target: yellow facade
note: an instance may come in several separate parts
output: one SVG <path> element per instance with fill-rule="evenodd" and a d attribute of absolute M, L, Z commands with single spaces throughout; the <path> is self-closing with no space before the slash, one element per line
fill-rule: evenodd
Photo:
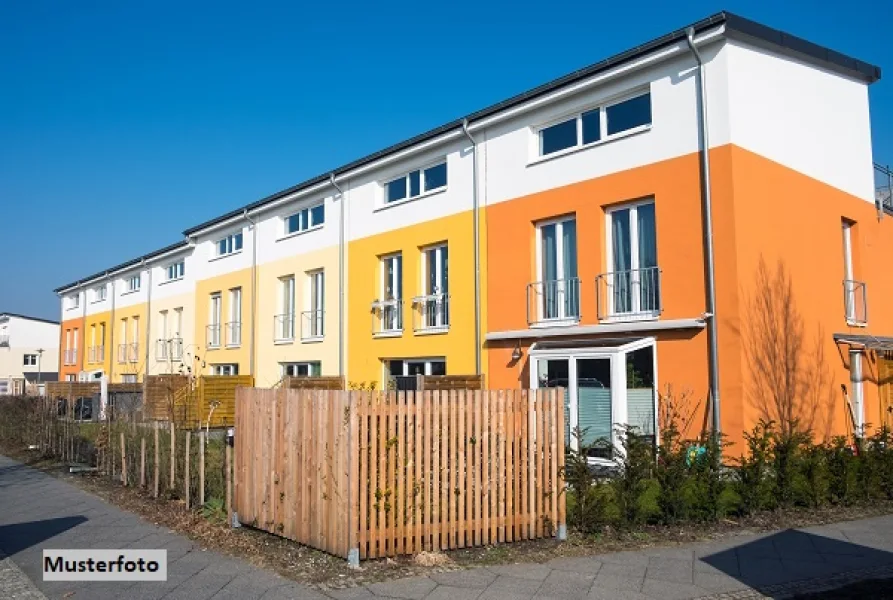
<path fill-rule="evenodd" d="M 136 377 L 137 381 L 141 381 L 146 372 L 146 345 L 147 303 L 141 303 L 117 308 L 110 314 L 110 326 L 109 333 L 110 347 L 107 351 L 107 355 L 110 361 L 109 367 L 110 381 L 116 383 Z"/>
<path fill-rule="evenodd" d="M 213 374 L 213 365 L 238 364 L 238 374 L 250 374 L 251 331 L 252 321 L 251 316 L 253 311 L 251 281 L 252 270 L 248 268 L 196 282 L 195 294 L 194 333 L 195 347 L 193 373 L 197 375 Z M 211 299 L 214 294 L 219 294 L 221 305 L 217 347 L 210 343 L 208 327 L 211 323 Z M 236 322 L 232 312 L 232 290 L 241 290 L 241 311 Z M 238 322 L 239 335 L 238 343 L 234 343 L 231 334 Z"/>
<path fill-rule="evenodd" d="M 322 375 L 338 375 L 339 328 L 338 323 L 338 246 L 327 248 L 282 259 L 258 266 L 256 384 L 260 387 L 268 387 L 276 384 L 282 377 L 282 363 L 305 362 L 320 362 Z M 323 271 L 325 283 L 324 306 L 322 318 L 323 336 L 312 336 L 310 330 L 311 287 L 310 274 Z M 294 277 L 294 312 L 293 339 L 283 339 L 282 331 L 278 330 L 287 312 L 284 307 L 283 278 Z"/>
<path fill-rule="evenodd" d="M 109 310 L 85 316 L 84 337 L 85 352 L 84 357 L 84 370 L 90 372 L 101 370 L 106 375 L 111 374 L 111 365 L 114 353 L 111 344 L 112 314 Z"/>
<path fill-rule="evenodd" d="M 347 347 L 347 373 L 350 383 L 373 382 L 380 386 L 384 381 L 384 360 L 445 357 L 447 374 L 470 374 L 475 372 L 473 222 L 471 211 L 352 241 L 348 245 L 348 275 L 347 298 L 349 333 Z M 425 333 L 413 331 L 418 318 L 411 299 L 426 294 L 422 274 L 423 253 L 425 248 L 445 243 L 449 250 L 449 329 L 442 333 Z M 402 302 L 403 331 L 400 335 L 385 337 L 373 335 L 372 302 L 383 298 L 381 257 L 398 253 L 402 254 L 403 285 Z"/>
<path fill-rule="evenodd" d="M 186 372 L 187 367 L 195 368 L 194 356 L 198 353 L 201 357 L 204 347 L 203 340 L 198 340 L 195 336 L 194 316 L 195 312 L 195 293 L 190 292 L 164 298 L 152 299 L 151 306 L 151 321 L 148 335 L 150 347 L 149 375 Z M 181 339 L 181 351 L 172 352 L 171 340 Z M 202 351 L 197 351 L 197 345 L 202 346 Z"/>

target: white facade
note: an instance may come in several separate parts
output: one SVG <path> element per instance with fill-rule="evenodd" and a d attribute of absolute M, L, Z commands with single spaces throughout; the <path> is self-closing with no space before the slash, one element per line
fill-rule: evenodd
<path fill-rule="evenodd" d="M 11 314 L 0 313 L 0 395 L 13 394 L 21 394 L 26 392 L 25 381 L 35 382 L 39 374 L 46 374 L 41 380 L 56 380 L 59 361 L 59 345 L 60 327 L 58 323 Z M 29 391 L 36 392 L 29 387 Z"/>

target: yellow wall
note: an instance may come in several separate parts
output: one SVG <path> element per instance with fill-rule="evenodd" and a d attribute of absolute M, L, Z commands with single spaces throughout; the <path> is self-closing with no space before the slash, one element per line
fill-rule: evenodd
<path fill-rule="evenodd" d="M 383 375 L 382 360 L 395 358 L 432 357 L 445 357 L 447 374 L 471 374 L 475 372 L 473 226 L 471 211 L 349 242 L 348 261 L 347 309 L 349 333 L 347 347 L 348 380 L 352 382 L 376 382 L 381 386 Z M 412 298 L 423 294 L 421 275 L 422 248 L 444 242 L 449 246 L 450 328 L 446 333 L 422 335 L 413 333 L 413 313 Z M 371 304 L 380 297 L 381 277 L 380 256 L 403 252 L 403 334 L 398 337 L 377 338 L 373 337 Z"/>
<path fill-rule="evenodd" d="M 204 338 L 199 339 L 195 337 L 196 330 L 194 325 L 195 297 L 194 291 L 169 297 L 157 299 L 153 298 L 151 302 L 151 320 L 149 336 L 150 350 L 149 375 L 172 373 L 179 373 L 181 365 L 195 368 L 195 362 L 192 358 L 198 353 L 202 357 L 204 346 Z M 162 338 L 161 321 L 160 312 L 168 310 L 168 338 L 172 337 L 178 332 L 183 342 L 183 361 L 157 360 L 157 348 L 158 340 Z M 174 309 L 183 308 L 183 318 L 182 331 L 176 332 L 176 317 Z M 197 351 L 196 344 L 201 345 L 201 351 Z"/>
<path fill-rule="evenodd" d="M 321 375 L 338 375 L 338 285 L 338 246 L 327 248 L 263 264 L 258 267 L 258 295 L 256 384 L 260 387 L 268 387 L 277 383 L 281 377 L 280 362 L 321 361 Z M 324 337 L 322 341 L 305 342 L 301 341 L 302 312 L 309 310 L 310 285 L 307 272 L 324 269 L 325 284 L 324 299 Z M 274 320 L 276 315 L 282 314 L 280 277 L 295 276 L 295 340 L 288 342 L 275 342 Z"/>
<path fill-rule="evenodd" d="M 85 316 L 84 337 L 83 343 L 85 350 L 83 367 L 85 371 L 91 371 L 102 370 L 105 375 L 109 375 L 112 358 L 114 354 L 111 347 L 112 312 L 107 311 Z M 90 348 L 94 346 L 104 346 L 104 354 L 91 361 Z M 105 324 L 105 334 L 103 339 L 101 324 Z M 92 336 L 95 327 L 95 342 Z"/>
<path fill-rule="evenodd" d="M 109 339 L 114 341 L 107 353 L 110 362 L 111 382 L 121 382 L 125 374 L 135 374 L 141 382 L 146 369 L 146 346 L 147 306 L 146 302 L 124 307 L 116 307 L 113 313 L 114 318 L 110 320 L 110 326 L 114 328 L 114 333 L 109 331 Z M 126 344 L 138 343 L 138 350 L 135 363 L 129 360 L 119 361 L 119 348 L 125 341 L 122 337 L 122 321 L 127 318 L 127 333 Z M 139 318 L 139 329 L 137 339 L 133 339 L 133 318 Z"/>
<path fill-rule="evenodd" d="M 251 296 L 251 268 L 229 273 L 197 282 L 195 294 L 195 328 L 194 338 L 196 347 L 194 355 L 202 358 L 195 361 L 194 374 L 211 374 L 211 364 L 239 364 L 239 375 L 250 375 L 251 316 L 252 307 Z M 230 304 L 229 289 L 242 287 L 241 338 L 241 345 L 237 347 L 227 347 L 226 342 L 227 333 L 225 324 L 230 321 Z M 210 295 L 215 292 L 220 292 L 222 303 L 221 316 L 220 347 L 216 349 L 207 349 L 206 338 L 207 327 L 210 317 Z"/>

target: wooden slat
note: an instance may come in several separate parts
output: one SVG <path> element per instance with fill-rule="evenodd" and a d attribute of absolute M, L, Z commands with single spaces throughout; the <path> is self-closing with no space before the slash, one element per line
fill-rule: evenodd
<path fill-rule="evenodd" d="M 358 451 L 357 456 L 359 479 L 354 485 L 355 492 L 358 496 L 358 504 L 359 510 L 357 527 L 358 533 L 359 554 L 361 559 L 366 558 L 368 554 L 367 546 L 369 521 L 368 516 L 369 504 L 368 506 L 369 491 L 372 487 L 369 483 L 369 471 L 368 462 L 370 453 L 368 434 L 368 400 L 369 396 L 367 392 L 353 392 L 358 414 Z"/>
<path fill-rule="evenodd" d="M 447 437 L 448 451 L 446 466 L 449 477 L 449 483 L 447 487 L 449 516 L 448 520 L 449 524 L 447 546 L 451 549 L 456 549 L 456 496 L 455 491 L 457 480 L 456 458 L 457 432 L 457 399 L 455 390 L 450 390 L 445 392 L 449 400 L 448 413 L 449 429 Z"/>
<path fill-rule="evenodd" d="M 394 513 L 396 520 L 395 534 L 396 540 L 396 554 L 403 554 L 405 547 L 405 491 L 406 479 L 405 475 L 406 411 L 406 391 L 399 391 L 397 395 L 397 418 L 395 435 L 396 447 L 396 488 L 395 492 L 396 508 Z"/>
<path fill-rule="evenodd" d="M 481 449 L 480 453 L 481 463 L 481 481 L 482 497 L 481 502 L 482 520 L 482 544 L 487 545 L 491 544 L 490 529 L 490 515 L 491 511 L 490 492 L 491 471 L 490 456 L 490 444 L 491 440 L 489 420 L 490 416 L 490 394 L 484 393 L 482 397 L 481 414 L 481 434 L 480 439 Z"/>
<path fill-rule="evenodd" d="M 457 548 L 466 548 L 466 534 L 469 523 L 466 512 L 467 505 L 466 486 L 468 446 L 466 432 L 466 394 L 465 389 L 457 392 L 458 425 L 457 440 L 458 467 L 457 472 L 458 483 L 457 506 L 458 531 Z"/>
<path fill-rule="evenodd" d="M 474 456 L 474 517 L 475 523 L 473 535 L 473 542 L 476 547 L 482 544 L 482 525 L 483 521 L 482 516 L 482 455 L 483 451 L 482 424 L 482 392 L 476 389 L 473 394 L 474 402 L 473 412 L 474 428 L 474 436 L 475 440 L 473 452 Z"/>
<path fill-rule="evenodd" d="M 544 429 L 544 414 L 545 390 L 539 389 L 536 393 L 536 429 L 534 433 L 534 437 L 536 446 L 536 474 L 535 478 L 536 486 L 536 508 L 534 513 L 535 525 L 535 537 L 542 537 L 543 531 L 542 524 L 544 494 L 545 466 L 545 461 L 546 455 L 544 451 L 545 432 Z"/>
<path fill-rule="evenodd" d="M 422 536 L 423 514 L 423 496 L 424 482 L 427 478 L 423 479 L 422 472 L 424 449 L 422 414 L 422 408 L 424 396 L 424 392 L 416 392 L 414 396 L 415 401 L 413 406 L 414 418 L 414 445 L 415 451 L 413 460 L 415 469 L 414 478 L 416 487 L 414 491 L 414 526 L 413 535 L 415 539 L 415 551 L 420 552 L 425 549 Z"/>
<path fill-rule="evenodd" d="M 424 546 L 427 551 L 434 551 L 432 530 L 434 523 L 434 504 L 433 491 L 436 490 L 435 483 L 436 479 L 435 475 L 436 463 L 432 463 L 434 453 L 432 433 L 433 407 L 434 403 L 432 393 L 424 390 L 423 395 L 424 454 L 424 475 L 425 479 L 423 496 L 424 516 L 424 529 L 423 534 L 425 542 Z"/>

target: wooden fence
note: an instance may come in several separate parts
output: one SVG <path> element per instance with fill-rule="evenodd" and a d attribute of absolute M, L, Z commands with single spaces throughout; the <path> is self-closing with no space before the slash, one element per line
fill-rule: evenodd
<path fill-rule="evenodd" d="M 345 385 L 344 377 L 339 376 L 321 376 L 299 377 L 287 377 L 282 378 L 281 387 L 288 389 L 328 390 L 345 390 Z"/>
<path fill-rule="evenodd" d="M 169 421 L 174 410 L 174 399 L 179 391 L 190 386 L 189 377 L 177 374 L 169 375 L 151 375 L 146 377 L 146 394 L 144 400 L 144 415 L 146 419 L 155 420 Z"/>
<path fill-rule="evenodd" d="M 240 522 L 346 558 L 356 550 L 360 559 L 477 546 L 552 536 L 565 528 L 565 505 L 563 493 L 564 433 L 563 389 L 490 391 L 468 390 L 409 392 L 327 391 L 242 389 L 237 390 L 236 416 L 234 509 Z"/>

